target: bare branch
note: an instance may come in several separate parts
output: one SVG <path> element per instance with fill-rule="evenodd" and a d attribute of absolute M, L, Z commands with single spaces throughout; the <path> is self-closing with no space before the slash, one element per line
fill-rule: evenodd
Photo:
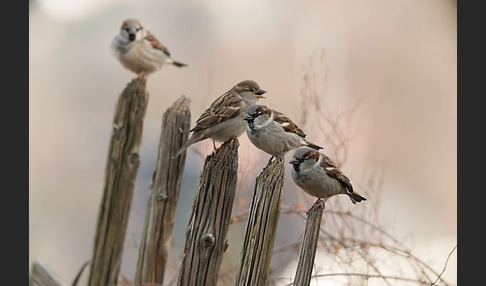
<path fill-rule="evenodd" d="M 84 263 L 78 273 L 73 281 L 72 286 L 77 286 L 79 282 L 82 275 L 82 274 L 87 266 L 88 266 L 91 261 L 89 259 L 88 261 Z"/>
<path fill-rule="evenodd" d="M 457 249 L 457 244 L 451 251 L 448 255 L 444 266 L 441 272 L 438 276 L 436 280 L 432 283 L 429 285 L 431 286 L 435 285 L 439 280 L 440 279 L 441 279 L 442 274 L 445 272 L 448 262 L 453 252 Z"/>
<path fill-rule="evenodd" d="M 385 275 L 379 274 L 356 273 L 351 273 L 347 272 L 349 273 L 338 273 L 318 274 L 311 277 L 314 278 L 330 277 L 337 276 L 355 276 L 362 277 L 368 279 L 373 278 L 389 280 L 396 280 L 413 283 L 416 284 L 425 285 L 429 285 L 429 283 L 424 281 L 417 280 L 415 279 L 402 277 Z M 289 283 L 284 286 L 288 286 L 297 285 L 293 283 Z"/>

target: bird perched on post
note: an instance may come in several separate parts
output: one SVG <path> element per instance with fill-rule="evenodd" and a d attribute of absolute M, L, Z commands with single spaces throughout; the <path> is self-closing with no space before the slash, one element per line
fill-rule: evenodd
<path fill-rule="evenodd" d="M 174 157 L 178 156 L 188 147 L 193 144 L 202 140 L 210 138 L 216 141 L 225 142 L 238 137 L 245 132 L 246 123 L 243 119 L 246 109 L 257 102 L 261 98 L 266 98 L 261 95 L 266 93 L 255 81 L 249 80 L 245 80 L 235 85 L 228 91 L 216 99 L 199 118 L 196 122 L 196 126 L 189 131 L 193 132 L 190 138 L 176 153 Z"/>
<path fill-rule="evenodd" d="M 178 67 L 183 67 L 188 65 L 174 60 L 166 47 L 160 43 L 154 35 L 153 35 L 141 25 L 140 21 L 136 19 L 126 19 L 123 22 L 118 35 L 112 40 L 111 48 L 114 53 L 116 58 L 121 62 L 124 67 L 135 73 L 140 77 L 144 74 L 149 74 L 159 70 L 164 64 L 171 64 Z"/>
<path fill-rule="evenodd" d="M 302 146 L 307 146 L 318 150 L 323 148 L 305 139 L 306 135 L 293 121 L 281 112 L 271 109 L 264 105 L 254 105 L 249 107 L 244 118 L 247 123 L 246 132 L 251 142 L 258 148 L 273 156 L 268 160 L 271 161 L 273 157 L 299 147 Z"/>
<path fill-rule="evenodd" d="M 307 193 L 319 199 L 314 204 L 323 203 L 332 196 L 339 194 L 345 194 L 349 196 L 353 204 L 360 202 L 366 199 L 354 191 L 351 183 L 348 177 L 344 175 L 329 157 L 315 150 L 305 147 L 296 151 L 289 163 L 293 165 L 291 175 L 294 182 Z"/>

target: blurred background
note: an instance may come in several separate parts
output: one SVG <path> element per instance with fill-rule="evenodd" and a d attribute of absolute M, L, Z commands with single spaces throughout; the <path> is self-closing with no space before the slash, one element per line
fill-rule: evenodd
<path fill-rule="evenodd" d="M 242 80 L 253 79 L 267 92 L 267 98 L 259 102 L 287 114 L 308 134 L 308 139 L 324 147 L 323 152 L 340 163 L 341 170 L 349 176 L 357 191 L 369 200 L 353 206 L 346 197 L 336 197 L 325 206 L 331 211 L 334 203 L 346 211 L 374 211 L 384 228 L 410 248 L 414 254 L 440 272 L 449 253 L 457 243 L 457 91 L 457 7 L 455 1 L 437 0 L 296 1 L 240 0 L 173 1 L 83 0 L 30 0 L 29 12 L 29 268 L 34 259 L 44 260 L 66 283 L 71 283 L 82 264 L 91 258 L 96 222 L 102 194 L 104 171 L 115 105 L 120 92 L 135 75 L 124 68 L 111 54 L 110 45 L 125 18 L 138 18 L 170 51 L 174 59 L 188 64 L 187 69 L 168 66 L 149 76 L 147 87 L 150 94 L 140 154 L 141 158 L 127 232 L 121 272 L 128 278 L 133 278 L 147 199 L 157 152 L 162 114 L 182 94 L 191 98 L 192 124 L 214 99 Z M 210 140 L 189 147 L 174 229 L 172 257 L 166 280 L 175 276 L 185 238 L 185 233 L 205 156 L 213 150 Z M 244 133 L 240 138 L 238 196 L 233 214 L 244 211 L 250 202 L 255 178 L 265 166 L 269 156 L 252 146 Z M 308 209 L 314 200 L 297 188 L 287 175 L 283 203 Z M 279 223 L 276 246 L 300 239 L 302 226 L 283 216 Z M 241 234 L 247 223 L 243 222 L 229 230 L 228 264 L 236 266 L 241 248 Z M 344 154 L 329 136 L 326 115 L 334 118 L 347 136 Z M 449 282 L 456 284 L 456 251 L 451 257 L 443 277 Z M 299 251 L 278 275 L 292 279 Z M 368 178 L 379 180 L 380 193 L 366 189 Z M 309 93 L 320 100 L 310 100 Z"/>

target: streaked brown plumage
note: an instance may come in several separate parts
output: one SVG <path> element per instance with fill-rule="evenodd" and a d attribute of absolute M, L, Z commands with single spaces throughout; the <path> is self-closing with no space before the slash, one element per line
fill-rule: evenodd
<path fill-rule="evenodd" d="M 195 127 L 190 130 L 193 133 L 188 141 L 176 152 L 175 157 L 179 156 L 186 148 L 193 144 L 202 140 L 210 138 L 215 141 L 224 142 L 229 141 L 230 139 L 239 137 L 245 130 L 246 123 L 243 119 L 246 109 L 251 105 L 257 102 L 258 98 L 265 98 L 262 96 L 265 92 L 255 81 L 249 80 L 245 80 L 232 87 L 231 89 L 216 99 L 197 120 Z"/>
<path fill-rule="evenodd" d="M 310 195 L 323 199 L 327 199 L 332 196 L 339 194 L 345 194 L 349 196 L 353 204 L 360 202 L 366 199 L 354 191 L 351 183 L 349 179 L 337 166 L 329 157 L 311 148 L 304 147 L 296 151 L 289 163 L 293 165 L 292 172 L 291 171 L 292 178 L 297 185 Z"/>
<path fill-rule="evenodd" d="M 122 64 L 126 68 L 140 76 L 144 73 L 152 73 L 158 70 L 165 64 L 171 64 L 178 67 L 188 66 L 186 64 L 176 61 L 172 57 L 167 47 L 160 43 L 154 35 L 147 30 L 145 30 L 140 22 L 136 19 L 126 19 L 123 22 L 118 35 L 113 39 L 111 46 L 113 52 L 115 56 Z"/>
<path fill-rule="evenodd" d="M 247 113 L 244 118 L 247 122 L 246 132 L 251 142 L 258 148 L 273 156 L 276 156 L 301 146 L 307 146 L 316 149 L 322 149 L 322 147 L 311 142 L 306 139 L 306 135 L 289 117 L 278 111 L 271 109 L 264 105 L 254 105 L 248 108 Z"/>

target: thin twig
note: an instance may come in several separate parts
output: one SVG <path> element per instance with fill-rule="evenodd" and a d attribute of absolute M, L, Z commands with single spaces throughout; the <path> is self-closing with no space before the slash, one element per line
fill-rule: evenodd
<path fill-rule="evenodd" d="M 440 278 L 442 281 L 441 275 L 442 277 L 442 275 L 445 271 L 449 260 L 453 252 L 457 249 L 457 245 L 454 246 L 454 247 L 448 255 L 444 266 L 441 272 L 438 276 L 436 280 L 432 283 L 431 282 L 430 286 L 436 285 L 434 284 L 437 283 Z"/>
<path fill-rule="evenodd" d="M 88 261 L 84 263 L 76 276 L 72 284 L 72 286 L 77 286 L 79 282 L 80 278 L 86 267 L 91 261 L 92 260 L 88 260 Z"/>
<path fill-rule="evenodd" d="M 392 276 L 377 274 L 355 273 L 329 273 L 327 274 L 321 274 L 313 275 L 312 278 L 332 277 L 333 276 L 354 276 L 363 277 L 368 279 L 371 278 L 390 279 L 403 281 L 413 283 L 424 285 L 429 285 L 428 282 L 417 280 L 416 279 L 400 277 L 396 276 Z M 290 286 L 294 285 L 293 281 L 292 283 L 287 284 L 284 286 Z"/>
<path fill-rule="evenodd" d="M 379 269 L 371 262 L 362 250 L 355 247 L 350 246 L 340 239 L 334 236 L 327 232 L 323 229 L 320 229 L 320 232 L 326 235 L 333 240 L 334 240 L 338 241 L 341 245 L 345 246 L 345 247 L 354 251 L 358 254 L 366 261 L 368 265 L 372 267 L 373 269 L 378 275 L 383 277 L 383 281 L 390 286 L 392 285 L 384 278 Z"/>

